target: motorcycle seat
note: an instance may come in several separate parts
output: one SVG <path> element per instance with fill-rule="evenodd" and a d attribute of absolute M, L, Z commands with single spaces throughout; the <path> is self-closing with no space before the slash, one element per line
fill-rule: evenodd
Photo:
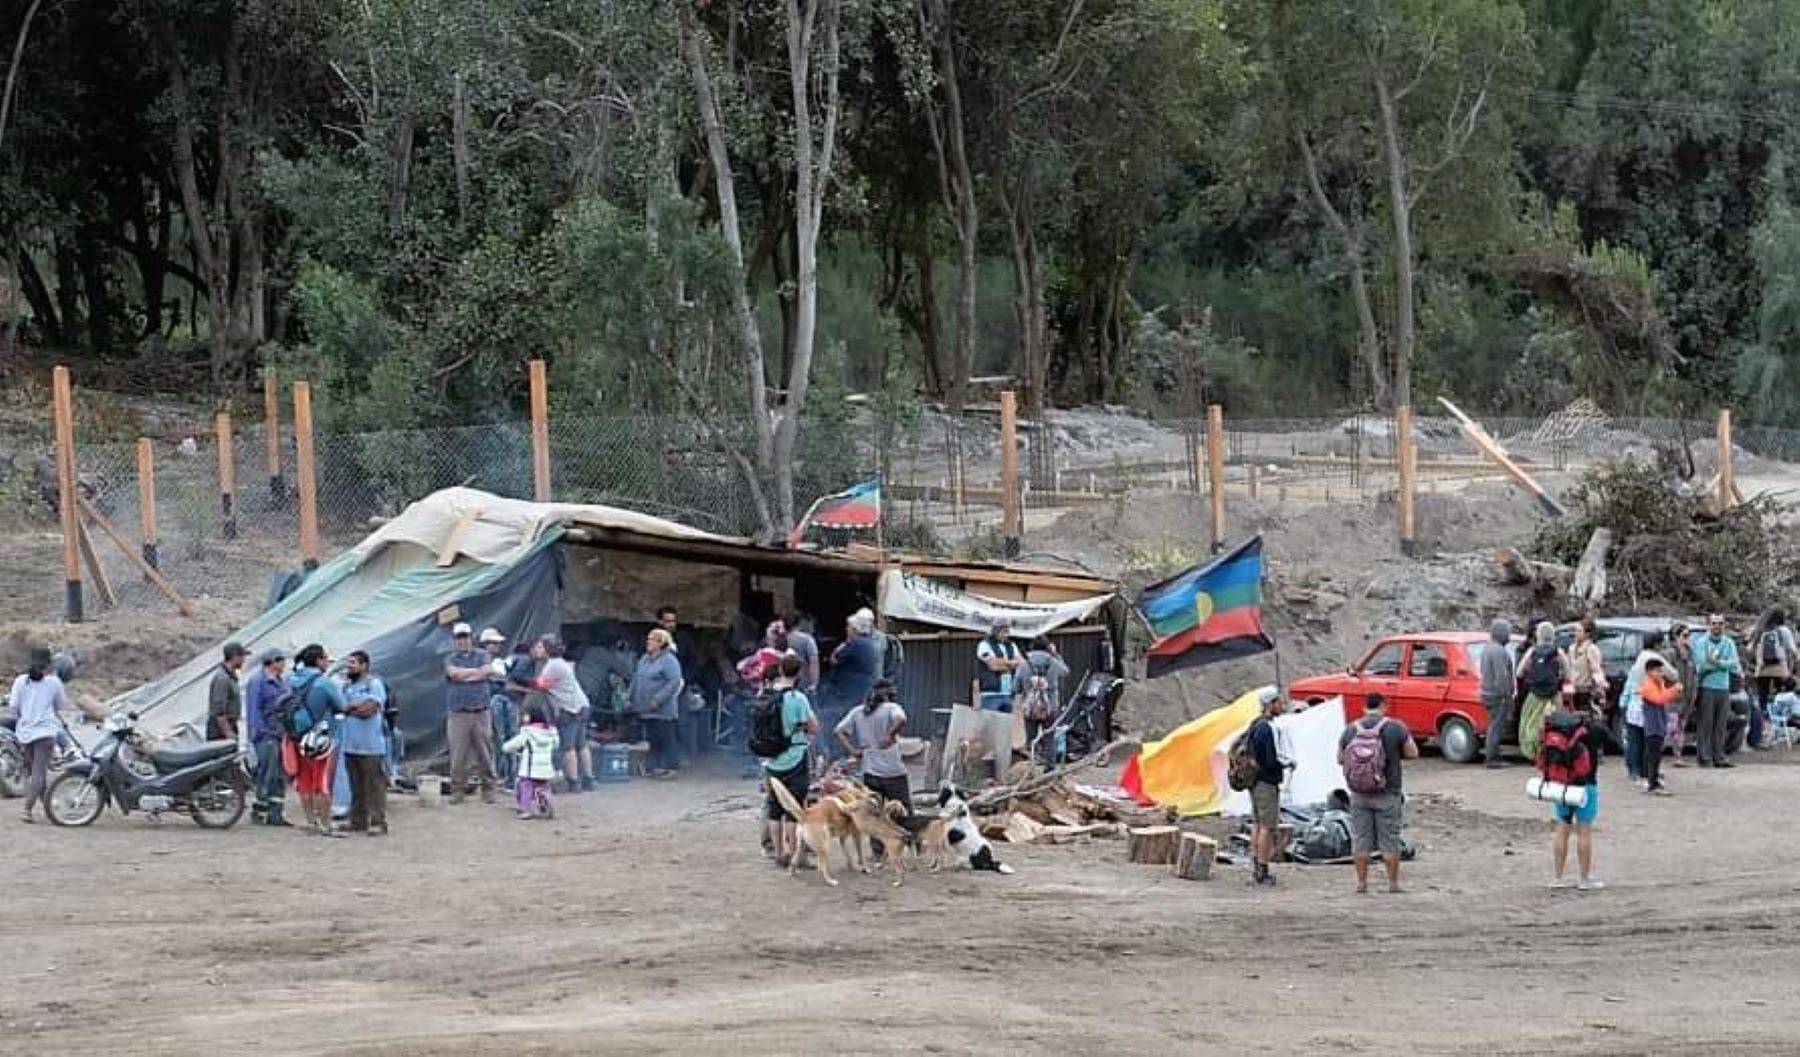
<path fill-rule="evenodd" d="M 151 753 L 151 760 L 159 771 L 174 772 L 235 753 L 238 749 L 238 742 L 230 740 L 210 741 L 190 749 L 158 748 Z"/>

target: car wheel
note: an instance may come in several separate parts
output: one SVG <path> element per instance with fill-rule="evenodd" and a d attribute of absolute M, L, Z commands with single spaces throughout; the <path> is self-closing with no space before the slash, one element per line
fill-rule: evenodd
<path fill-rule="evenodd" d="M 1451 762 L 1462 764 L 1474 762 L 1479 754 L 1479 740 L 1472 725 L 1464 718 L 1452 717 L 1445 720 L 1440 727 L 1436 740 L 1443 757 Z"/>

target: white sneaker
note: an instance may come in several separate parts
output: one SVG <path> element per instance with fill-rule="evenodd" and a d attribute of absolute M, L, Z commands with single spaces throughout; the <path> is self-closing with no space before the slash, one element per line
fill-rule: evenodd
<path fill-rule="evenodd" d="M 1574 887 L 1574 883 L 1563 877 L 1555 877 L 1549 883 L 1548 888 L 1555 890 L 1565 890 Z"/>
<path fill-rule="evenodd" d="M 1598 879 L 1584 877 L 1578 883 L 1577 888 L 1581 891 L 1586 892 L 1599 891 L 1605 888 L 1604 883 Z"/>

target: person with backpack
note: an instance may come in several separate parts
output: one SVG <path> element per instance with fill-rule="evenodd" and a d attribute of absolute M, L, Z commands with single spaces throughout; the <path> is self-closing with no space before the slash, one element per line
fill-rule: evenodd
<path fill-rule="evenodd" d="M 1272 687 L 1263 689 L 1260 696 L 1261 714 L 1252 723 L 1244 736 L 1256 766 L 1256 777 L 1250 788 L 1252 815 L 1253 884 L 1273 886 L 1277 883 L 1270 867 L 1274 859 L 1280 820 L 1280 792 L 1287 768 L 1281 754 L 1274 719 L 1284 711 L 1284 702 L 1278 690 Z"/>
<path fill-rule="evenodd" d="M 1768 615 L 1757 641 L 1756 654 L 1755 694 L 1751 714 L 1751 728 L 1747 733 L 1746 745 L 1754 750 L 1762 747 L 1765 724 L 1763 720 L 1775 696 L 1792 676 L 1796 657 L 1800 655 L 1800 646 L 1782 608 L 1774 608 Z"/>
<path fill-rule="evenodd" d="M 1668 727 L 1668 708 L 1679 701 L 1682 689 L 1677 680 L 1671 677 L 1671 669 L 1661 657 L 1653 657 L 1646 662 L 1646 671 L 1639 690 L 1643 723 L 1642 765 L 1647 794 L 1654 796 L 1670 796 L 1661 779 L 1661 764 L 1665 733 Z"/>
<path fill-rule="evenodd" d="M 1062 659 L 1054 643 L 1046 636 L 1034 640 L 1026 651 L 1025 664 L 1013 709 L 1023 714 L 1025 739 L 1033 759 L 1047 768 L 1054 765 L 1058 757 L 1055 734 L 1052 729 L 1062 702 L 1061 685 L 1070 673 L 1069 667 Z"/>
<path fill-rule="evenodd" d="M 1386 698 L 1378 692 L 1366 695 L 1363 717 L 1343 729 L 1338 756 L 1349 789 L 1352 842 L 1358 894 L 1367 894 L 1370 859 L 1378 849 L 1382 857 L 1391 894 L 1401 892 L 1400 877 L 1403 819 L 1402 760 L 1417 759 L 1420 750 L 1405 725 L 1386 716 Z"/>
<path fill-rule="evenodd" d="M 259 670 L 250 678 L 246 691 L 246 724 L 251 745 L 256 757 L 252 823 L 280 827 L 291 826 L 284 818 L 288 778 L 283 763 L 286 714 L 292 697 L 285 678 L 286 652 L 278 647 L 268 647 L 258 655 Z"/>
<path fill-rule="evenodd" d="M 1543 780 L 1574 789 L 1580 803 L 1553 802 L 1551 806 L 1556 826 L 1553 842 L 1553 890 L 1571 887 L 1565 876 L 1571 835 L 1575 838 L 1579 874 L 1574 886 L 1585 892 L 1603 890 L 1604 884 L 1593 875 L 1593 826 L 1598 817 L 1599 803 L 1598 767 L 1605 750 L 1622 752 L 1624 747 L 1606 724 L 1590 721 L 1586 716 L 1559 707 L 1547 718 L 1536 765 Z"/>
<path fill-rule="evenodd" d="M 284 728 L 292 754 L 294 786 L 307 819 L 316 834 L 327 837 L 342 837 L 332 825 L 332 786 L 336 770 L 337 747 L 330 732 L 332 717 L 345 712 L 345 700 L 337 684 L 328 676 L 329 658 L 323 645 L 310 644 L 296 654 L 294 670 L 289 677 L 290 698 Z"/>
<path fill-rule="evenodd" d="M 766 826 L 777 864 L 786 867 L 791 857 L 800 853 L 796 820 L 789 817 L 771 786 L 778 781 L 799 803 L 805 803 L 810 785 L 809 755 L 812 737 L 819 732 L 819 723 L 806 696 L 795 687 L 803 663 L 792 653 L 782 656 L 772 692 L 754 700 L 749 714 L 749 749 L 761 762 L 765 782 L 770 784 L 765 806 Z"/>
<path fill-rule="evenodd" d="M 1708 616 L 1708 630 L 1695 647 L 1697 676 L 1699 685 L 1696 725 L 1698 765 L 1703 768 L 1732 768 L 1724 749 L 1731 712 L 1730 697 L 1733 678 L 1743 674 L 1736 642 L 1726 633 L 1724 616 L 1717 614 Z"/>
<path fill-rule="evenodd" d="M 1555 645 L 1555 627 L 1545 620 L 1537 624 L 1534 630 L 1534 644 L 1518 662 L 1515 675 L 1525 686 L 1526 696 L 1521 712 L 1518 741 L 1522 754 L 1528 759 L 1535 759 L 1540 743 L 1546 715 L 1560 703 L 1562 688 L 1570 669 L 1568 659 Z"/>

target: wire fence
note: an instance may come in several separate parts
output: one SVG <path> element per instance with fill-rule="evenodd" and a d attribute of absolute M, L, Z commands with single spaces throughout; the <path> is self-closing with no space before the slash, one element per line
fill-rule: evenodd
<path fill-rule="evenodd" d="M 224 460 L 218 428 L 178 430 L 136 444 L 76 445 L 81 489 L 105 520 L 92 540 L 95 560 L 121 607 L 168 607 L 127 551 L 152 562 L 177 590 L 191 597 L 259 593 L 300 564 L 295 438 L 290 425 L 279 427 L 272 450 L 264 423 L 233 424 Z M 894 414 L 864 406 L 807 422 L 797 462 L 796 506 L 879 473 L 885 482 L 885 542 L 889 547 L 975 551 L 983 534 L 997 531 L 1004 498 L 1001 419 L 997 409 Z M 639 415 L 550 418 L 548 452 L 553 497 L 558 501 L 605 504 L 637 510 L 729 535 L 751 535 L 764 528 L 745 474 L 749 439 L 688 418 Z M 439 489 L 459 485 L 526 500 L 534 494 L 531 424 L 521 421 L 436 429 L 317 435 L 314 439 L 317 515 L 324 559 L 364 537 L 374 522 Z M 1051 512 L 1147 490 L 1205 494 L 1211 487 L 1204 420 L 1148 420 L 1127 414 L 1090 410 L 1026 415 L 1018 430 L 1020 503 L 1029 512 Z M 1223 419 L 1224 494 L 1266 503 L 1333 503 L 1391 496 L 1398 484 L 1395 421 L 1387 416 L 1353 415 L 1327 419 Z M 1701 488 L 1718 468 L 1716 423 L 1614 418 L 1578 408 L 1542 419 L 1485 419 L 1484 428 L 1531 473 L 1576 472 L 1609 458 L 1670 459 Z M 1420 418 L 1413 425 L 1420 489 L 1434 491 L 1503 476 L 1470 446 L 1453 419 Z M 1765 461 L 1800 461 L 1800 431 L 1741 426 L 1732 434 L 1741 474 Z"/>

